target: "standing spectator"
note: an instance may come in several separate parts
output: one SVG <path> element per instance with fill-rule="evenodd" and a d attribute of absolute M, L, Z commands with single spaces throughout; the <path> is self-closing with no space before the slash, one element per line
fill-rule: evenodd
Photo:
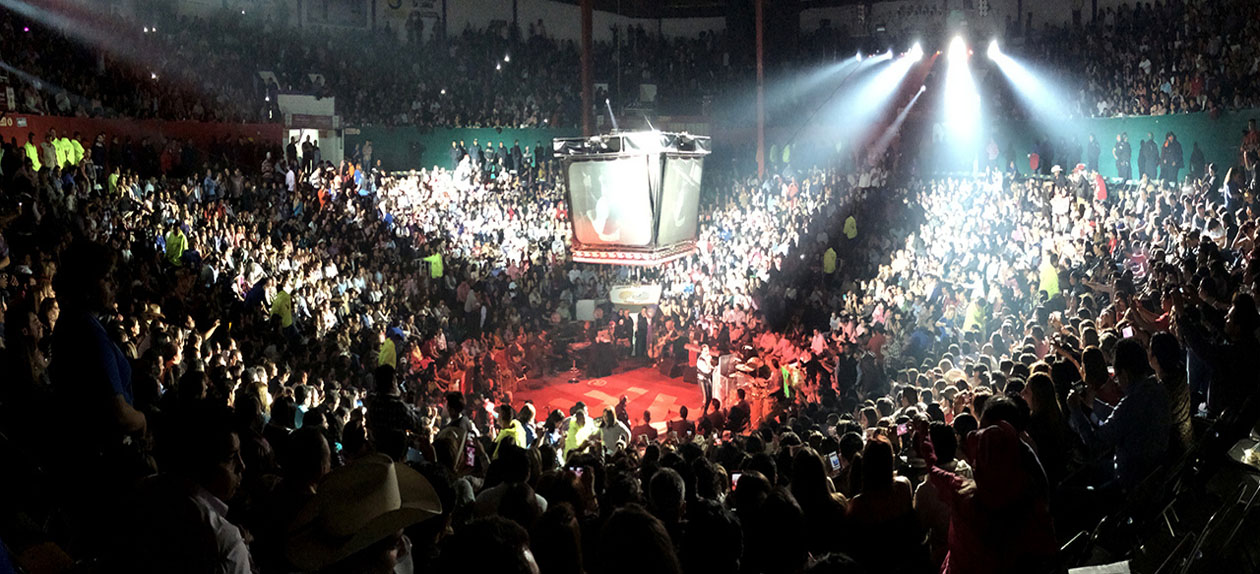
<path fill-rule="evenodd" d="M 1133 147 L 1129 146 L 1129 137 L 1128 133 L 1121 133 L 1115 137 L 1115 146 L 1111 148 L 1111 157 L 1115 157 L 1115 170 L 1121 180 L 1128 180 L 1133 179 Z"/>
<path fill-rule="evenodd" d="M 1152 133 L 1148 132 L 1147 139 L 1141 141 L 1138 156 L 1139 178 L 1153 180 L 1158 178 L 1158 169 L 1160 162 L 1159 146 L 1155 141 Z"/>
<path fill-rule="evenodd" d="M 1147 353 L 1136 339 L 1128 338 L 1117 343 L 1113 363 L 1116 379 L 1124 396 L 1114 408 L 1096 399 L 1090 389 L 1073 391 L 1068 400 L 1071 410 L 1070 422 L 1089 450 L 1095 453 L 1102 453 L 1114 449 L 1114 484 L 1105 482 L 1104 487 L 1117 486 L 1126 491 L 1134 487 L 1161 463 L 1167 451 L 1170 434 L 1170 410 L 1167 392 L 1151 374 Z"/>
<path fill-rule="evenodd" d="M 1099 162 L 1101 151 L 1099 143 L 1094 134 L 1090 133 L 1087 145 L 1086 154 L 1086 162 L 1088 170 L 1092 172 L 1098 172 L 1100 168 Z"/>
<path fill-rule="evenodd" d="M 1184 158 L 1182 146 L 1173 132 L 1168 132 L 1162 148 L 1161 165 L 1161 178 L 1166 181 L 1175 183 L 1179 181 L 1179 173 L 1184 164 Z"/>

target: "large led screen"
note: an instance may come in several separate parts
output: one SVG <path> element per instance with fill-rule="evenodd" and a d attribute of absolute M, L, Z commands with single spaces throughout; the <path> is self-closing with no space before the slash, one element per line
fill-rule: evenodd
<path fill-rule="evenodd" d="M 703 158 L 667 158 L 665 162 L 665 170 L 658 239 L 658 244 L 665 245 L 687 240 L 695 240 L 697 236 L 698 209 L 703 162 Z"/>
<path fill-rule="evenodd" d="M 652 243 L 653 223 L 647 165 L 644 156 L 610 160 L 576 161 L 570 164 L 568 176 L 572 206 L 571 213 L 576 241 L 586 245 L 610 244 L 632 246 L 647 246 Z"/>

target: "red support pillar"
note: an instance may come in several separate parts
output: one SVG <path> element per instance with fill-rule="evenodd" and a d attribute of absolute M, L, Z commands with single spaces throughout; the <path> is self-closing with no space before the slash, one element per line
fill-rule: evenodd
<path fill-rule="evenodd" d="M 595 135 L 592 115 L 593 101 L 592 56 L 593 16 L 593 0 L 581 0 L 580 8 L 581 12 L 581 85 L 582 107 L 582 129 L 585 136 Z"/>
<path fill-rule="evenodd" d="M 764 0 L 754 0 L 755 4 L 756 52 L 757 108 L 757 150 L 756 155 L 759 177 L 765 177 L 765 124 L 763 59 L 764 53 L 763 8 Z"/>

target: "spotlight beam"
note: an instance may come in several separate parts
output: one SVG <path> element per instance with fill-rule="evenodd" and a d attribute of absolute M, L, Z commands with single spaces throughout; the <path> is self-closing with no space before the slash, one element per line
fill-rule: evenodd
<path fill-rule="evenodd" d="M 980 107 L 979 94 L 969 67 L 969 52 L 965 43 L 961 37 L 954 37 L 948 49 L 948 65 L 945 82 L 945 124 L 962 142 L 970 142 L 976 134 L 980 117 Z"/>
<path fill-rule="evenodd" d="M 990 46 L 988 55 L 1012 86 L 1012 91 L 1031 108 L 1036 111 L 1034 117 L 1043 118 L 1066 118 L 1072 115 L 1063 103 L 1071 100 L 1063 92 L 1043 80 L 1043 75 L 1035 72 L 1032 68 L 1002 53 L 995 42 Z M 1062 122 L 1051 122 L 1051 128 L 1061 126 Z"/>
<path fill-rule="evenodd" d="M 887 128 L 873 147 L 873 153 L 881 156 L 888 147 L 893 139 L 899 132 L 910 111 L 927 89 L 921 86 L 919 90 L 898 114 L 892 124 Z"/>
<path fill-rule="evenodd" d="M 874 64 L 891 58 L 891 52 L 877 57 L 868 57 L 859 61 L 858 66 L 851 70 L 826 99 L 822 101 L 796 129 L 787 141 L 787 145 L 793 145 L 804 128 L 812 123 L 813 120 L 821 110 L 829 104 L 847 83 L 850 78 L 859 71 L 865 69 Z"/>

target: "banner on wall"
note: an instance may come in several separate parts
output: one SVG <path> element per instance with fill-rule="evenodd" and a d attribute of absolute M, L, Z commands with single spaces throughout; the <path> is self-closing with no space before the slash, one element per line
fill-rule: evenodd
<path fill-rule="evenodd" d="M 399 35 L 401 41 L 425 41 L 430 34 L 441 17 L 441 0 L 384 0 L 377 4 L 378 16 L 378 24 L 386 24 Z"/>
<path fill-rule="evenodd" d="M 307 0 L 301 3 L 301 19 L 303 26 L 322 26 L 346 28 L 368 29 L 372 26 L 371 17 L 371 5 L 370 0 Z"/>

